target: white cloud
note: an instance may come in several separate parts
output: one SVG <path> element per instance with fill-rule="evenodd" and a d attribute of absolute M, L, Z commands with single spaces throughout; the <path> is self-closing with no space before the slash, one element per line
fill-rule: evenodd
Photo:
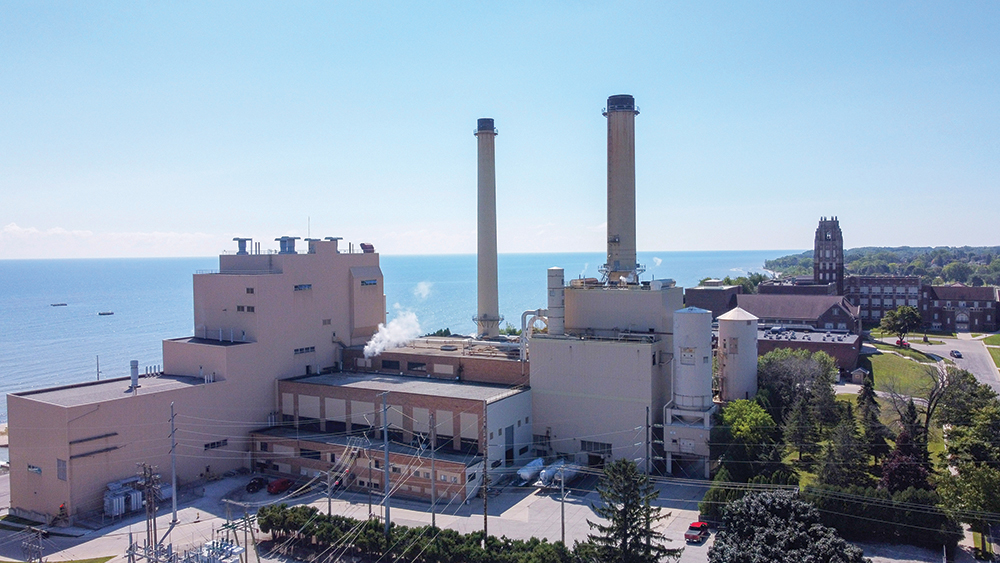
<path fill-rule="evenodd" d="M 96 232 L 89 230 L 72 230 L 61 227 L 42 229 L 35 227 L 24 227 L 12 222 L 0 229 L 0 259 L 33 258 L 69 258 L 206 256 L 218 254 L 232 242 L 224 235 L 198 232 L 192 233 L 161 231 L 135 232 Z"/>

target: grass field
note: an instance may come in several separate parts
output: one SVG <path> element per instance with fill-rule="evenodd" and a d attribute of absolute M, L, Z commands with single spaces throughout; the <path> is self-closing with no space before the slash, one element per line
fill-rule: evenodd
<path fill-rule="evenodd" d="M 934 377 L 936 371 L 932 365 L 924 364 L 891 354 L 878 354 L 870 357 L 876 389 L 880 391 L 887 391 L 891 387 L 895 387 L 898 392 L 905 394 L 914 393 L 926 386 L 930 378 Z"/>
<path fill-rule="evenodd" d="M 919 351 L 908 348 L 898 347 L 894 345 L 889 345 L 877 343 L 873 345 L 880 350 L 895 352 L 902 355 L 922 363 L 936 363 L 935 359 L 929 355 Z"/>
<path fill-rule="evenodd" d="M 982 340 L 985 344 L 990 345 L 1000 346 L 1000 334 L 995 334 L 986 338 Z"/>

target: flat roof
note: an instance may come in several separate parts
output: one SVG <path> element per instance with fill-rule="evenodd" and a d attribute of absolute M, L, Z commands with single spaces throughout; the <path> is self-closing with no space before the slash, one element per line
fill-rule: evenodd
<path fill-rule="evenodd" d="M 291 426 L 278 426 L 255 430 L 250 433 L 277 438 L 289 439 L 349 447 L 362 443 L 364 448 L 368 450 L 382 452 L 383 441 L 380 439 L 370 440 L 362 436 L 349 436 L 342 433 L 327 433 L 311 431 L 304 431 Z M 435 455 L 436 459 L 463 464 L 470 466 L 482 461 L 482 455 L 464 453 L 439 447 Z M 430 458 L 431 451 L 391 441 L 388 446 L 391 453 Z"/>
<path fill-rule="evenodd" d="M 519 361 L 519 344 L 516 340 L 498 341 L 479 340 L 469 337 L 453 336 L 451 337 L 421 337 L 408 342 L 403 346 L 385 349 L 378 357 L 386 356 L 391 357 L 392 354 L 406 354 L 433 357 L 470 357 L 511 361 Z M 354 349 L 362 348 L 355 345 Z"/>
<path fill-rule="evenodd" d="M 206 345 L 219 346 L 232 346 L 252 343 L 249 341 L 238 341 L 222 340 L 190 336 L 188 337 L 181 337 L 169 339 L 167 340 L 174 342 L 183 342 Z"/>
<path fill-rule="evenodd" d="M 814 331 L 787 329 L 775 334 L 768 329 L 760 329 L 758 332 L 758 339 L 763 340 L 801 342 L 816 342 L 830 344 L 846 344 L 851 345 L 855 344 L 860 337 L 858 335 L 841 331 L 822 331 L 818 329 Z"/>
<path fill-rule="evenodd" d="M 513 388 L 506 386 L 443 380 L 430 378 L 358 372 L 337 373 L 303 376 L 283 380 L 297 383 L 367 390 L 381 392 L 394 392 L 483 401 L 491 403 L 522 392 L 526 388 Z"/>
<path fill-rule="evenodd" d="M 131 377 L 123 377 L 34 390 L 10 394 L 64 407 L 70 407 L 128 398 L 134 395 L 146 395 L 171 391 L 205 383 L 202 378 L 185 376 L 165 375 L 151 376 L 139 376 L 139 387 L 134 393 L 129 389 Z"/>

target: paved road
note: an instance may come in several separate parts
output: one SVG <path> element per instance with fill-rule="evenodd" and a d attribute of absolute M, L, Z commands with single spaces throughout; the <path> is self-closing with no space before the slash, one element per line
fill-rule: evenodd
<path fill-rule="evenodd" d="M 974 374 L 980 382 L 989 385 L 1000 394 L 1000 374 L 981 339 L 973 339 L 969 333 L 959 333 L 957 338 L 936 338 L 944 343 L 937 345 L 924 345 L 918 337 L 911 340 L 912 347 L 923 352 L 951 359 L 957 367 L 964 369 Z M 950 350 L 957 350 L 962 353 L 963 358 L 949 358 Z M 934 341 L 934 337 L 929 337 Z"/>

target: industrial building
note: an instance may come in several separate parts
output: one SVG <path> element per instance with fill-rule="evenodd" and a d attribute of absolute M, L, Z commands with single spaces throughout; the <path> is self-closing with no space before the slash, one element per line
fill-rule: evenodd
<path fill-rule="evenodd" d="M 49 522 L 65 510 L 66 523 L 92 515 L 116 516 L 139 501 L 119 485 L 135 475 L 137 462 L 155 465 L 163 475 L 174 461 L 179 485 L 242 467 L 309 479 L 323 472 L 340 472 L 347 487 L 364 490 L 386 489 L 383 477 L 367 473 L 375 451 L 387 456 L 394 493 L 429 500 L 433 481 L 439 499 L 460 500 L 474 494 L 489 471 L 507 471 L 538 454 L 598 465 L 615 458 L 642 458 L 641 467 L 709 476 L 708 438 L 713 412 L 711 311 L 683 306 L 683 291 L 670 280 L 639 281 L 644 268 L 636 261 L 634 125 L 638 109 L 630 94 L 608 98 L 608 208 L 607 257 L 600 280 L 565 280 L 561 268 L 549 269 L 547 307 L 523 313 L 522 328 L 543 319 L 549 331 L 512 342 L 497 336 L 501 318 L 497 298 L 494 121 L 485 117 L 477 123 L 479 212 L 477 339 L 418 339 L 406 345 L 369 354 L 363 349 L 384 322 L 386 310 L 379 256 L 369 244 L 340 248 L 340 238 L 307 239 L 305 252 L 296 251 L 296 237 L 279 237 L 279 251 L 260 253 L 260 242 L 237 237 L 238 252 L 219 256 L 219 270 L 194 274 L 194 334 L 163 341 L 163 369 L 133 367 L 131 377 L 10 394 L 8 399 L 12 513 Z M 743 333 L 727 340 L 737 371 L 730 389 L 749 389 L 750 364 L 742 359 L 754 347 L 738 345 Z M 428 456 L 441 463 L 437 474 L 428 469 Z"/>

